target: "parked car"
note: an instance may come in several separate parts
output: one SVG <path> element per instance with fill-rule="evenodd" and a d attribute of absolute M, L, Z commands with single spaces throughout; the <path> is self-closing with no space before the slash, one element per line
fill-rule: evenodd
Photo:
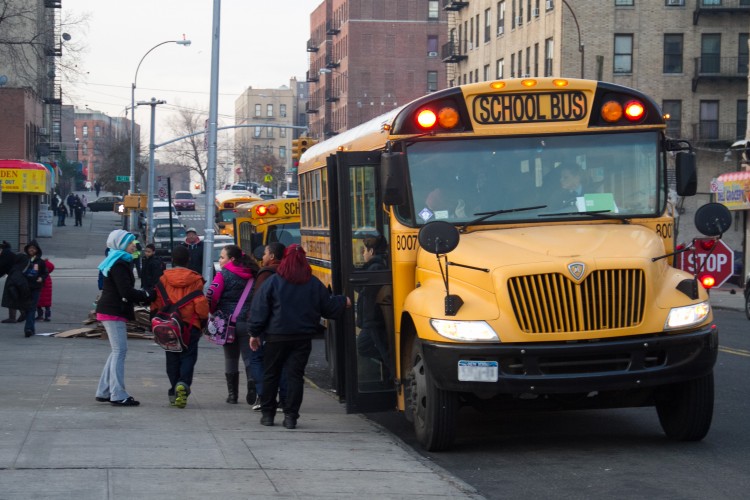
<path fill-rule="evenodd" d="M 297 190 L 285 190 L 282 194 L 283 199 L 284 198 L 295 198 L 299 197 L 299 191 Z"/>
<path fill-rule="evenodd" d="M 112 195 L 114 196 L 109 196 L 101 197 L 94 201 L 88 202 L 87 209 L 92 212 L 105 211 L 113 212 L 115 203 L 120 203 L 124 200 L 122 196 Z"/>
<path fill-rule="evenodd" d="M 230 244 L 234 244 L 234 238 L 230 236 L 226 235 L 214 235 L 214 241 L 212 251 L 212 263 L 213 261 L 214 272 L 217 272 L 221 269 L 219 263 L 219 258 L 221 251 L 225 246 Z"/>
<path fill-rule="evenodd" d="M 165 201 L 153 201 L 154 215 L 154 220 L 168 218 L 169 216 L 170 204 Z M 139 226 L 142 228 L 146 228 L 148 216 L 147 211 L 143 211 L 139 213 Z M 171 206 L 172 216 L 173 220 L 178 221 L 178 217 L 181 213 L 175 207 L 173 203 Z M 155 221 L 152 227 L 156 227 L 157 223 Z"/>
<path fill-rule="evenodd" d="M 180 210 L 184 210 L 195 211 L 195 200 L 193 194 L 189 191 L 177 191 L 174 196 L 174 205 L 176 209 Z"/>
<path fill-rule="evenodd" d="M 171 239 L 170 236 L 170 226 L 168 225 L 161 224 L 157 226 L 154 226 L 154 230 L 152 233 L 151 241 L 155 246 L 155 254 L 164 257 L 171 257 L 171 245 L 172 241 L 176 246 L 186 239 L 186 233 L 185 228 L 181 225 L 173 225 L 171 229 Z"/>

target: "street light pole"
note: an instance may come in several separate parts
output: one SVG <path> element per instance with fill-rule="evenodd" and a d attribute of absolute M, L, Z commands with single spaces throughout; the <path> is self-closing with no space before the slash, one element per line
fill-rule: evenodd
<path fill-rule="evenodd" d="M 566 0 L 562 0 L 563 4 L 565 4 L 568 8 L 571 13 L 575 23 L 577 30 L 579 46 L 579 51 L 581 55 L 581 74 L 580 78 L 583 79 L 584 77 L 584 46 L 582 42 L 580 28 L 575 13 L 571 7 Z"/>
<path fill-rule="evenodd" d="M 133 194 L 135 191 L 135 125 L 134 115 L 135 105 L 135 91 L 138 72 L 141 64 L 148 54 L 160 46 L 170 43 L 187 46 L 191 44 L 191 40 L 169 40 L 160 43 L 154 46 L 146 52 L 138 63 L 134 78 L 131 87 L 131 123 L 130 146 L 130 173 L 129 194 Z M 136 227 L 136 212 L 131 211 L 130 230 L 134 231 Z"/>
<path fill-rule="evenodd" d="M 149 150 L 148 195 L 148 204 L 147 235 L 147 239 L 151 237 L 150 232 L 152 227 L 153 221 L 154 188 L 155 170 L 154 158 L 155 152 L 155 111 L 157 105 L 167 103 L 163 100 L 157 100 L 152 97 L 150 101 L 139 101 L 138 105 L 151 105 L 151 124 Z"/>

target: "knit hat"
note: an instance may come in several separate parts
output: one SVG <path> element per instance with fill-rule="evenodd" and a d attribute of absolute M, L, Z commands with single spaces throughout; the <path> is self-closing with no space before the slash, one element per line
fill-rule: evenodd
<path fill-rule="evenodd" d="M 124 230 L 119 229 L 111 232 L 107 240 L 106 246 L 114 250 L 125 250 L 131 242 L 135 241 L 135 236 L 131 233 Z"/>

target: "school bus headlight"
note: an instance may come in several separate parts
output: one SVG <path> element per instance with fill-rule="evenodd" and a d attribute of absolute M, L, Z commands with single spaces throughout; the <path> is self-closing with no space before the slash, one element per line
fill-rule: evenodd
<path fill-rule="evenodd" d="M 430 319 L 431 325 L 436 332 L 442 336 L 452 340 L 461 341 L 495 341 L 499 340 L 498 336 L 490 326 L 484 321 L 456 321 L 450 320 Z"/>
<path fill-rule="evenodd" d="M 671 309 L 666 322 L 665 327 L 666 330 L 682 328 L 701 323 L 707 317 L 710 312 L 710 306 L 708 302 L 702 302 L 697 304 Z"/>

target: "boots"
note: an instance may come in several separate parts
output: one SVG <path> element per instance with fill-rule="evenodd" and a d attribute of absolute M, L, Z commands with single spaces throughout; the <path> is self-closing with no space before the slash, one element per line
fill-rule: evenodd
<path fill-rule="evenodd" d="M 15 323 L 16 321 L 16 309 L 8 309 L 9 313 L 9 317 L 7 319 L 0 321 L 2 323 Z"/>
<path fill-rule="evenodd" d="M 232 404 L 237 404 L 238 400 L 239 371 L 234 373 L 226 373 L 225 375 L 227 383 L 228 395 L 226 402 Z"/>
<path fill-rule="evenodd" d="M 247 388 L 246 401 L 248 405 L 253 405 L 257 399 L 257 395 L 255 381 L 251 380 L 247 380 Z"/>

